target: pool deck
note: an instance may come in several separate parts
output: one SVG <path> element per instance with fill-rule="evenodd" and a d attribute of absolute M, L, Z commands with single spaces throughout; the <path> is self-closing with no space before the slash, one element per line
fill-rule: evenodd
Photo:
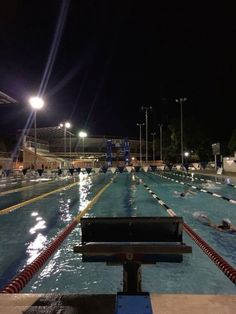
<path fill-rule="evenodd" d="M 0 314 L 17 314 L 21 313 L 28 314 L 76 314 L 88 314 L 92 313 L 101 314 L 110 314 L 115 313 L 115 305 L 116 295 L 77 295 L 36 294 L 8 294 L 4 295 L 0 295 Z M 231 314 L 235 313 L 236 295 L 208 295 L 174 294 L 157 294 L 153 293 L 151 297 L 152 308 L 153 314 L 190 314 L 188 313 L 195 314 L 199 313 L 210 314 Z"/>

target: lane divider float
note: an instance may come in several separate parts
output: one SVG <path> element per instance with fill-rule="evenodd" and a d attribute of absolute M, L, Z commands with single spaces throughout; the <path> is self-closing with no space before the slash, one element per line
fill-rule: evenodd
<path fill-rule="evenodd" d="M 195 180 L 204 182 L 209 183 L 211 182 L 219 185 L 226 185 L 231 187 L 236 188 L 236 185 L 230 184 L 232 183 L 227 183 L 216 181 L 209 179 L 200 178 L 196 177 L 196 175 L 200 175 L 196 173 L 192 173 L 192 175 L 190 176 L 186 174 L 182 174 L 177 172 L 172 172 L 174 171 L 169 172 L 163 171 L 163 173 L 169 174 L 173 174 L 172 175 L 181 177 L 186 178 L 190 180 L 195 181 Z M 193 176 L 194 174 L 195 176 Z"/>
<path fill-rule="evenodd" d="M 51 179 L 48 180 L 48 181 L 37 183 L 18 188 L 0 192 L 0 196 L 2 196 L 13 193 L 25 190 L 36 187 L 41 186 L 47 184 L 55 183 L 57 181 L 55 181 Z M 70 179 L 74 179 L 76 178 L 69 176 L 71 177 L 64 177 L 63 180 L 66 179 L 72 180 Z"/>
<path fill-rule="evenodd" d="M 182 181 L 176 180 L 170 177 L 163 175 L 157 173 L 156 175 L 157 175 L 168 180 L 170 180 L 177 183 L 184 185 L 190 186 L 191 188 L 199 191 L 205 193 L 207 193 L 215 197 L 217 197 L 227 201 L 233 204 L 236 204 L 236 200 L 228 198 L 229 197 L 224 196 L 214 192 L 212 192 L 208 190 L 198 187 Z"/>
<path fill-rule="evenodd" d="M 19 208 L 21 208 L 27 205 L 40 200 L 51 195 L 59 192 L 65 189 L 69 189 L 73 187 L 78 184 L 78 181 L 71 184 L 65 186 L 43 194 L 25 201 L 22 202 L 0 210 L 0 215 L 4 215 Z"/>
<path fill-rule="evenodd" d="M 29 188 L 36 187 L 51 183 L 54 183 L 54 181 L 50 180 L 46 182 L 37 183 L 32 185 L 30 185 L 18 188 L 5 191 L 0 192 L 0 196 L 3 196 L 9 194 L 18 192 L 29 189 Z"/>

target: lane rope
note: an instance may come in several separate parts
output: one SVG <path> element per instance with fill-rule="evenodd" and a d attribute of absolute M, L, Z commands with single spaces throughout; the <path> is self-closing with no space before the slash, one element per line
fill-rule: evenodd
<path fill-rule="evenodd" d="M 52 183 L 56 182 L 51 180 L 50 181 L 38 183 L 31 185 L 30 185 L 23 187 L 18 188 L 5 191 L 1 192 L 0 191 L 0 196 L 3 196 L 9 194 L 14 193 L 28 189 L 33 187 L 40 186 L 51 183 Z"/>
<path fill-rule="evenodd" d="M 0 291 L 0 293 L 4 294 L 8 294 L 19 293 L 33 277 L 48 260 L 55 252 L 66 238 L 78 224 L 82 216 L 84 216 L 92 207 L 97 201 L 102 194 L 112 183 L 115 177 L 113 177 L 108 184 L 105 185 L 94 197 L 89 203 L 73 220 L 69 225 L 60 232 L 52 242 L 48 245 L 46 249 L 42 251 L 36 259 L 28 265 L 13 279 Z"/>
<path fill-rule="evenodd" d="M 12 189 L 5 191 L 0 192 L 0 196 L 2 196 L 13 193 L 21 191 L 32 188 L 40 186 L 47 184 L 55 183 L 56 181 L 51 179 L 45 182 L 36 183 L 32 185 L 29 185 L 27 186 L 14 189 Z M 67 177 L 63 178 L 63 180 L 66 179 L 75 179 L 75 177 Z"/>
<path fill-rule="evenodd" d="M 23 207 L 34 202 L 38 201 L 55 193 L 57 193 L 65 189 L 69 189 L 73 187 L 79 183 L 79 181 L 77 181 L 73 183 L 65 186 L 43 194 L 25 201 L 22 202 L 0 210 L 0 215 L 4 215 L 9 213 L 10 212 Z"/>
<path fill-rule="evenodd" d="M 201 192 L 209 194 L 215 197 L 220 198 L 229 202 L 233 204 L 236 204 L 236 200 L 228 198 L 229 197 L 224 196 L 214 192 L 212 192 L 208 190 L 198 187 L 182 181 L 176 180 L 174 178 L 168 177 L 167 176 L 156 173 L 156 175 L 162 178 L 164 178 L 173 182 L 179 183 L 180 184 L 189 186 L 193 189 L 197 190 Z"/>
<path fill-rule="evenodd" d="M 190 180 L 199 181 L 209 183 L 211 182 L 215 184 L 222 185 L 230 186 L 231 187 L 236 188 L 236 185 L 234 185 L 230 183 L 221 182 L 212 180 L 211 179 L 207 179 L 196 177 L 200 175 L 200 174 L 192 172 L 193 176 L 191 175 L 184 174 L 172 171 L 171 172 L 163 171 L 163 173 L 168 174 L 172 174 L 172 175 L 181 177 L 186 178 Z"/>
<path fill-rule="evenodd" d="M 194 241 L 202 250 L 216 265 L 236 286 L 236 269 L 233 267 L 221 256 L 208 244 L 195 232 L 185 223 L 183 223 L 183 228 L 184 230 Z M 145 184 L 143 180 L 136 177 L 139 179 L 140 183 L 142 183 L 145 188 L 152 196 L 166 211 L 171 217 L 177 216 L 175 212 L 162 200 Z"/>

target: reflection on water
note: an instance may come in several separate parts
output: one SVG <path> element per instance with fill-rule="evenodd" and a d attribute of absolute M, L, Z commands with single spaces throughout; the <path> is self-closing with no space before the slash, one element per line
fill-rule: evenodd
<path fill-rule="evenodd" d="M 39 220 L 37 224 L 28 231 L 32 234 L 36 233 L 37 230 L 45 229 L 46 227 L 45 223 L 47 223 L 40 217 L 38 217 L 37 220 Z"/>
<path fill-rule="evenodd" d="M 88 197 L 89 191 L 90 190 L 92 185 L 92 180 L 88 175 L 87 180 L 81 180 L 79 185 L 79 189 L 80 201 L 79 211 L 81 211 L 88 205 L 89 201 Z"/>
<path fill-rule="evenodd" d="M 66 194 L 62 193 L 60 193 L 61 200 L 60 198 L 59 203 L 59 207 L 60 219 L 65 222 L 68 221 L 70 221 L 72 218 L 72 216 L 70 212 L 71 200 L 71 199 L 69 196 L 67 199 Z M 63 199 L 64 198 L 66 199 Z"/>
<path fill-rule="evenodd" d="M 40 252 L 45 246 L 46 240 L 47 242 L 47 237 L 43 236 L 40 232 L 35 239 L 35 240 L 31 242 L 28 246 L 26 251 L 29 256 L 28 261 L 27 259 L 27 264 L 31 263 L 39 254 Z"/>
<path fill-rule="evenodd" d="M 31 215 L 31 216 L 36 217 L 36 221 L 38 221 L 34 227 L 33 225 L 32 229 L 31 227 L 29 231 L 31 234 L 35 234 L 37 230 L 45 229 L 46 227 L 46 223 L 45 219 L 44 221 L 42 217 L 38 216 L 38 213 L 37 212 L 33 212 Z"/>

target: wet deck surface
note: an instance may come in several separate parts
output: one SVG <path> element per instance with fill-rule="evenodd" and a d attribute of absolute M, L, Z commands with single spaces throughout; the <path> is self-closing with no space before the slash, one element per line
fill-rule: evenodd
<path fill-rule="evenodd" d="M 116 295 L 78 295 L 26 294 L 15 294 L 3 295 L 0 295 L 0 314 L 17 314 L 21 313 L 28 314 L 44 314 L 76 314 L 88 314 L 92 313 L 101 314 L 115 313 L 115 305 Z M 236 295 L 194 295 L 172 294 L 151 294 L 151 299 L 153 314 L 175 314 L 179 313 L 184 314 L 195 314 L 199 313 L 203 314 L 231 314 L 235 313 L 236 303 Z"/>

